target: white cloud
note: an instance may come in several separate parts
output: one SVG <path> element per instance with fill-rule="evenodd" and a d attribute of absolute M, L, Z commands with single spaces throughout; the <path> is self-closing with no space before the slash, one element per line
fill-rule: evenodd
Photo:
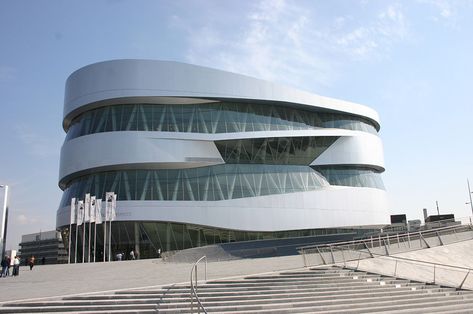
<path fill-rule="evenodd" d="M 24 214 L 19 214 L 16 216 L 16 220 L 17 224 L 22 225 L 33 225 L 37 223 L 39 221 L 35 218 L 29 217 Z"/>
<path fill-rule="evenodd" d="M 371 10 L 366 18 L 355 18 L 349 14 L 334 16 L 327 14 L 313 2 L 289 2 L 282 0 L 272 1 L 255 2 L 241 17 L 237 28 L 233 28 L 232 21 L 226 21 L 210 16 L 201 19 L 206 21 L 203 25 L 175 16 L 170 20 L 174 27 L 178 26 L 187 33 L 189 47 L 186 56 L 189 62 L 244 74 L 309 89 L 331 85 L 342 71 L 340 67 L 353 60 L 369 60 L 373 56 L 382 56 L 389 53 L 390 47 L 395 43 L 404 39 L 408 33 L 406 19 L 400 5 L 389 5 L 382 11 Z M 326 17 L 330 17 L 327 24 Z"/>
<path fill-rule="evenodd" d="M 434 15 L 430 16 L 431 19 L 436 22 L 442 22 L 449 26 L 453 27 L 457 27 L 457 20 L 462 10 L 469 9 L 473 8 L 473 0 L 417 0 L 417 2 L 428 6 L 429 7 L 434 9 Z"/>
<path fill-rule="evenodd" d="M 253 6 L 251 11 L 243 16 L 245 26 L 237 31 L 232 31 L 222 25 L 208 24 L 189 31 L 189 47 L 187 58 L 189 62 L 204 65 L 253 76 L 264 79 L 282 82 L 293 85 L 304 86 L 308 76 L 322 84 L 331 81 L 331 75 L 330 66 L 327 61 L 321 58 L 310 36 L 311 28 L 310 18 L 302 8 L 280 0 L 278 1 L 262 1 Z"/>
<path fill-rule="evenodd" d="M 330 35 L 334 38 L 333 42 L 346 52 L 350 56 L 354 58 L 370 58 L 373 54 L 380 55 L 385 54 L 387 50 L 392 44 L 402 40 L 406 37 L 408 33 L 406 20 L 402 11 L 402 8 L 398 5 L 391 5 L 378 13 L 376 17 L 373 21 L 357 27 L 352 30 L 347 30 L 348 27 L 342 28 L 336 33 Z M 339 18 L 335 19 L 335 25 L 340 25 Z M 347 21 L 347 18 L 342 19 Z"/>
<path fill-rule="evenodd" d="M 453 17 L 454 13 L 454 3 L 448 0 L 417 0 L 421 3 L 427 4 L 435 7 L 437 10 L 438 15 L 443 18 L 449 18 Z M 454 1 L 457 2 L 459 1 Z"/>

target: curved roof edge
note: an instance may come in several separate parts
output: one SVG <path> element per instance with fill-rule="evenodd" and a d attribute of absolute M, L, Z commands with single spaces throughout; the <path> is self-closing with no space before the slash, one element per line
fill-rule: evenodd
<path fill-rule="evenodd" d="M 115 98 L 138 97 L 174 97 L 244 99 L 285 102 L 349 113 L 369 118 L 379 125 L 379 117 L 376 111 L 366 106 L 350 102 L 317 95 L 290 87 L 235 73 L 184 63 L 169 61 L 127 59 L 100 62 L 88 65 L 77 70 L 70 75 L 66 82 L 64 105 L 64 119 L 69 119 L 71 113 L 78 113 L 80 107 L 93 103 Z"/>

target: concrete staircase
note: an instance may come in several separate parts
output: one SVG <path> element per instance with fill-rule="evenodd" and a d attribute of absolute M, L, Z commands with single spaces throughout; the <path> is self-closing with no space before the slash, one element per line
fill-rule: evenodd
<path fill-rule="evenodd" d="M 461 290 L 405 280 L 334 267 L 303 269 L 270 274 L 250 276 L 240 279 L 214 280 L 198 286 L 198 295 L 208 312 L 243 313 L 386 313 L 472 313 L 473 303 L 473 291 Z M 64 313 L 68 312 L 81 313 L 177 313 L 190 313 L 190 290 L 188 285 L 173 285 L 154 289 L 120 291 L 112 293 L 67 297 L 57 300 L 5 303 L 0 309 L 0 313 Z M 193 312 L 197 312 L 195 300 Z"/>

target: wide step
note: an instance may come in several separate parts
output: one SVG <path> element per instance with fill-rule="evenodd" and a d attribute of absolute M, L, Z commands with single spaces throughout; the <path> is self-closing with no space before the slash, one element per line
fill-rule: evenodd
<path fill-rule="evenodd" d="M 458 291 L 454 288 L 449 288 L 367 273 L 334 267 L 325 268 L 307 269 L 270 274 L 248 276 L 242 279 L 218 280 L 210 281 L 197 287 L 197 292 L 200 300 L 208 312 L 237 313 L 378 313 L 428 313 L 423 311 L 430 308 L 430 313 L 462 313 L 471 309 L 473 305 L 473 291 Z M 191 313 L 191 301 L 196 312 L 196 299 L 191 300 L 189 285 L 183 284 L 150 289 L 137 289 L 105 294 L 99 294 L 65 297 L 59 300 L 21 302 L 3 304 L 0 308 L 0 313 L 148 313 L 159 311 L 159 313 Z"/>

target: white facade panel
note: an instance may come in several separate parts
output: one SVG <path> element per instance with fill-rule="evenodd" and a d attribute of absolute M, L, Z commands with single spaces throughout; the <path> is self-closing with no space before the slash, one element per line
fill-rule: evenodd
<path fill-rule="evenodd" d="M 312 165 L 369 165 L 378 167 L 384 169 L 384 159 L 382 143 L 381 139 L 377 136 L 361 132 L 355 132 L 358 134 L 351 136 L 345 136 L 341 137 L 315 160 L 312 163 Z"/>
<path fill-rule="evenodd" d="M 276 137 L 309 137 L 340 136 L 340 138 L 320 156 L 311 165 L 346 164 L 373 165 L 384 169 L 382 145 L 381 140 L 376 136 L 362 132 L 338 129 L 318 129 L 311 130 L 227 133 L 211 134 L 162 132 L 147 132 L 133 131 L 107 132 L 84 136 L 65 142 L 61 150 L 60 173 L 60 180 L 75 173 L 94 168 L 146 164 L 156 169 L 190 168 L 220 164 L 224 162 L 213 141 Z M 85 152 L 87 152 L 87 158 L 83 158 Z"/>
<path fill-rule="evenodd" d="M 79 137 L 66 142 L 63 146 L 61 151 L 60 172 L 60 180 L 72 174 L 89 169 L 107 167 L 120 165 L 124 167 L 135 165 L 145 165 L 157 169 L 189 168 L 220 164 L 224 163 L 213 141 L 157 138 L 151 134 L 154 132 L 107 132 Z"/>
<path fill-rule="evenodd" d="M 379 117 L 375 111 L 366 106 L 316 95 L 280 85 L 241 75 L 198 66 L 174 62 L 146 60 L 116 60 L 101 62 L 87 66 L 76 71 L 67 79 L 64 112 L 64 117 L 67 122 L 69 114 L 83 106 L 97 102 L 116 98 L 137 97 L 170 97 L 212 98 L 251 99 L 293 103 L 311 107 L 331 109 L 368 117 L 379 124 Z"/>
<path fill-rule="evenodd" d="M 319 228 L 328 228 L 383 224 L 389 224 L 389 217 L 386 213 L 387 209 L 386 192 L 378 189 L 346 187 L 338 187 L 316 191 L 264 196 L 212 202 L 172 201 L 122 201 L 117 203 L 117 221 L 160 221 L 186 223 L 235 230 L 272 232 L 277 231 Z M 58 225 L 62 225 L 68 222 L 69 216 L 68 208 L 63 208 L 58 213 Z"/>

